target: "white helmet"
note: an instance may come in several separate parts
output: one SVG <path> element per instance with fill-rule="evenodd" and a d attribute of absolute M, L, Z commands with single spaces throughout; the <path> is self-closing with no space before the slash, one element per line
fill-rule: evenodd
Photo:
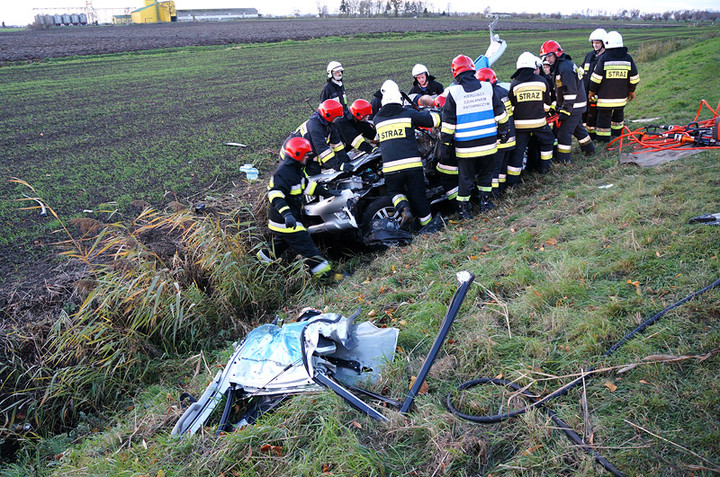
<path fill-rule="evenodd" d="M 335 71 L 340 71 L 340 72 L 344 71 L 344 70 L 341 63 L 337 61 L 332 61 L 330 62 L 329 62 L 326 69 L 328 78 L 332 78 L 334 70 Z"/>
<path fill-rule="evenodd" d="M 606 30 L 602 29 L 603 28 L 598 28 L 593 31 L 590 35 L 588 41 L 592 42 L 593 41 L 604 41 L 604 39 L 607 34 Z"/>
<path fill-rule="evenodd" d="M 427 67 L 421 64 L 416 64 L 412 69 L 412 76 L 415 77 L 423 73 L 424 73 L 429 76 L 429 73 Z"/>
<path fill-rule="evenodd" d="M 542 66 L 542 60 L 533 54 L 526 51 L 519 56 L 517 60 L 516 67 L 517 69 L 526 68 L 530 68 L 534 69 Z"/>
<path fill-rule="evenodd" d="M 623 39 L 620 33 L 616 31 L 608 32 L 603 41 L 607 49 L 623 47 Z"/>
<path fill-rule="evenodd" d="M 382 104 L 383 106 L 390 103 L 395 103 L 402 104 L 402 97 L 397 83 L 391 80 L 386 80 L 381 87 L 382 99 Z"/>

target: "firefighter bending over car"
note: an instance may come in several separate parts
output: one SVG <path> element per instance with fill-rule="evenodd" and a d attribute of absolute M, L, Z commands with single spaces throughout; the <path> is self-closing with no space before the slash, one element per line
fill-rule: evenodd
<path fill-rule="evenodd" d="M 306 139 L 311 143 L 313 160 L 309 162 L 306 168 L 308 175 L 314 175 L 320 173 L 322 168 L 340 169 L 341 165 L 349 161 L 349 159 L 337 128 L 333 127 L 333 123 L 344 115 L 343 107 L 339 102 L 329 98 L 320 104 L 317 111 L 312 114 L 310 118 L 299 126 L 288 138 L 301 137 Z M 284 147 L 280 152 L 280 157 L 284 160 Z"/>
<path fill-rule="evenodd" d="M 553 154 L 553 149 L 555 138 L 546 120 L 546 113 L 549 109 L 551 103 L 550 86 L 539 73 L 542 66 L 542 61 L 530 52 L 523 52 L 518 58 L 516 65 L 516 72 L 511 76 L 512 80 L 508 95 L 514 110 L 514 122 L 516 137 L 516 147 L 511 153 L 507 168 L 507 186 L 512 187 L 518 185 L 523 166 L 523 157 L 530 141 L 534 137 L 539 144 L 539 165 L 531 164 L 533 168 L 537 167 L 542 175 L 550 171 Z"/>
<path fill-rule="evenodd" d="M 322 256 L 302 222 L 301 212 L 303 204 L 303 194 L 326 196 L 339 195 L 334 191 L 330 191 L 323 186 L 307 179 L 302 168 L 311 160 L 313 152 L 309 141 L 301 137 L 290 137 L 283 146 L 281 158 L 267 188 L 270 205 L 268 212 L 268 226 L 273 236 L 270 248 L 261 249 L 257 254 L 258 259 L 267 264 L 271 264 L 289 248 L 302 256 L 308 269 L 315 278 L 333 278 L 331 264 Z"/>
<path fill-rule="evenodd" d="M 432 221 L 430 206 L 426 193 L 422 159 L 419 152 L 414 128 L 420 127 L 431 128 L 440 125 L 440 115 L 432 111 L 420 111 L 402 106 L 403 99 L 398 86 L 393 80 L 386 80 L 382 86 L 382 106 L 373 119 L 378 136 L 383 160 L 382 168 L 388 195 L 392 198 L 392 202 L 401 217 L 401 227 L 410 228 L 416 215 L 422 228 L 426 226 Z"/>
<path fill-rule="evenodd" d="M 353 149 L 359 152 L 370 153 L 377 147 L 372 144 L 375 140 L 376 134 L 375 128 L 368 118 L 372 115 L 372 107 L 370 103 L 363 99 L 358 99 L 351 104 L 350 108 L 350 113 L 341 118 L 336 121 L 338 131 L 345 146 L 345 151 L 349 154 Z M 344 167 L 347 163 L 341 164 L 341 170 L 345 170 Z"/>

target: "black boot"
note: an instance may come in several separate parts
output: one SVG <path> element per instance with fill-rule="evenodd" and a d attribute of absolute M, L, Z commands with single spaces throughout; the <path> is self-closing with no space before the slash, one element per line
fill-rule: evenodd
<path fill-rule="evenodd" d="M 490 199 L 492 198 L 491 193 L 484 192 L 480 197 L 479 206 L 479 212 L 485 212 L 491 210 L 496 207 L 495 203 Z"/>
<path fill-rule="evenodd" d="M 414 218 L 409 205 L 406 201 L 400 208 L 399 213 L 401 217 L 400 228 L 404 230 L 408 230 L 411 226 L 413 222 Z"/>
<path fill-rule="evenodd" d="M 459 201 L 458 206 L 459 213 L 458 215 L 460 220 L 468 220 L 472 218 L 471 205 L 469 201 Z"/>

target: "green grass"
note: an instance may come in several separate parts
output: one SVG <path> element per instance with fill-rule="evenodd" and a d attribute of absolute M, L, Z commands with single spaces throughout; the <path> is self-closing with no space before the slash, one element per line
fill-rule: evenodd
<path fill-rule="evenodd" d="M 146 361 L 152 387 L 103 411 L 84 414 L 71 434 L 27 442 L 15 467 L 8 467 L 4 475 L 47 474 L 68 475 L 316 475 L 442 475 L 547 475 L 600 474 L 590 458 L 573 447 L 541 411 L 488 427 L 457 420 L 443 406 L 444 397 L 462 382 L 481 375 L 506 377 L 528 385 L 533 392 L 548 393 L 570 380 L 544 377 L 576 374 L 646 317 L 718 278 L 718 228 L 686 225 L 689 217 L 720 210 L 718 151 L 706 152 L 649 170 L 619 165 L 615 153 L 604 152 L 569 167 L 557 167 L 550 175 L 529 179 L 492 213 L 377 256 L 368 263 L 353 263 L 355 274 L 334 288 L 295 287 L 282 301 L 288 316 L 306 305 L 351 314 L 359 304 L 378 323 L 400 327 L 399 352 L 373 390 L 395 398 L 403 396 L 431 344 L 454 288 L 454 272 L 465 268 L 478 276 L 428 381 L 430 392 L 417 398 L 415 411 L 406 417 L 385 410 L 392 422 L 382 425 L 363 417 L 329 393 L 298 397 L 256 425 L 227 436 L 214 437 L 214 430 L 179 443 L 168 436 L 179 410 L 176 398 L 182 388 L 199 395 L 213 374 L 197 355 L 202 351 L 209 366 L 226 363 L 231 346 L 215 350 L 212 341 L 184 343 L 191 348 Z M 235 139 L 253 145 L 235 165 L 253 156 L 267 173 L 277 144 L 308 112 L 303 98 L 320 89 L 328 44 L 343 46 L 335 50 L 345 67 L 351 98 L 368 97 L 387 74 L 404 84 L 416 59 L 416 38 L 321 41 L 229 49 L 203 49 L 200 56 L 173 50 L 165 55 L 137 55 L 67 60 L 42 66 L 71 75 L 73 70 L 104 68 L 85 92 L 97 91 L 95 109 L 120 108 L 124 81 L 131 81 L 133 68 L 167 83 L 172 73 L 186 73 L 173 87 L 197 98 L 197 108 L 168 106 L 155 82 L 148 82 L 150 107 L 131 97 L 127 117 L 113 128 L 120 135 L 144 130 L 154 105 L 176 113 L 154 116 L 196 134 L 182 138 L 153 130 L 171 150 L 187 140 L 197 150 L 223 151 L 216 143 Z M 595 443 L 609 460 L 628 475 L 705 475 L 710 464 L 627 423 L 626 419 L 719 465 L 720 360 L 717 354 L 670 363 L 641 364 L 626 372 L 612 371 L 587 379 L 587 399 Z M 718 62 L 719 38 L 700 39 L 639 66 L 641 79 L 637 99 L 627 109 L 628 118 L 659 116 L 671 123 L 692 121 L 700 98 L 717 104 L 718 76 L 705 72 Z M 640 362 L 649 355 L 703 355 L 717 349 L 720 336 L 716 324 L 720 309 L 720 291 L 714 290 L 668 314 L 664 319 L 599 364 L 610 367 Z M 438 48 L 421 59 L 447 85 L 448 51 L 476 53 L 478 38 L 466 34 L 438 36 Z M 494 413 L 510 397 L 500 390 L 480 388 L 462 396 L 463 410 Z M 508 38 L 511 46 L 496 69 L 501 79 L 508 78 L 518 53 L 540 48 L 539 34 L 519 32 Z M 586 424 L 580 404 L 581 388 L 549 405 L 579 433 Z M 127 157 L 152 157 L 165 151 L 152 136 L 131 145 L 119 141 L 110 156 L 124 149 Z M 692 30 L 623 31 L 631 51 L 642 42 L 692 34 Z M 208 273 L 214 283 L 229 285 L 240 278 L 221 252 L 209 261 L 220 265 Z M 588 46 L 585 33 L 556 32 L 564 47 L 580 62 Z M 56 185 L 29 168 L 25 172 L 38 180 L 52 198 Z M 154 172 L 130 161 L 120 166 L 128 175 Z M 37 66 L 35 77 L 44 76 L 40 64 L 0 70 L 0 76 Z M 232 230 L 220 241 L 207 234 L 206 241 L 237 243 Z M 141 303 L 135 319 L 148 321 L 152 316 Z M 239 296 L 239 291 L 219 288 L 216 298 Z M 264 95 L 248 95 L 251 86 L 266 88 Z M 261 78 L 239 59 L 253 60 Z M 242 308 L 242 301 L 230 302 L 225 312 Z M 211 110 L 230 122 L 227 129 L 212 115 Z M 668 75 L 680 64 L 686 75 Z M 18 129 L 35 127 L 16 118 Z M 275 446 L 279 452 L 263 452 L 264 445 Z M 215 105 L 224 99 L 233 111 Z M 253 310 L 268 313 L 271 303 Z M 88 166 L 84 174 L 103 173 Z M 76 140 L 68 133 L 62 143 Z M 218 320 L 218 332 L 228 324 Z"/>

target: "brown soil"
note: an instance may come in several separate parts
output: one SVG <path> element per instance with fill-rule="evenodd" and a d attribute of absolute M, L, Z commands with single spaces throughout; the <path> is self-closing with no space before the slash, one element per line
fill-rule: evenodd
<path fill-rule="evenodd" d="M 385 18 L 369 19 L 347 18 L 326 19 L 263 19 L 226 22 L 193 22 L 116 26 L 98 26 L 55 28 L 47 30 L 25 30 L 14 32 L 0 32 L 0 65 L 18 61 L 38 61 L 47 58 L 81 55 L 104 54 L 162 48 L 285 41 L 289 39 L 302 40 L 332 36 L 349 36 L 359 34 L 421 32 L 486 31 L 489 21 L 485 19 L 432 18 L 424 19 L 399 19 Z M 566 20 L 543 22 L 530 22 L 502 20 L 497 31 L 517 30 L 588 29 L 588 24 Z"/>

